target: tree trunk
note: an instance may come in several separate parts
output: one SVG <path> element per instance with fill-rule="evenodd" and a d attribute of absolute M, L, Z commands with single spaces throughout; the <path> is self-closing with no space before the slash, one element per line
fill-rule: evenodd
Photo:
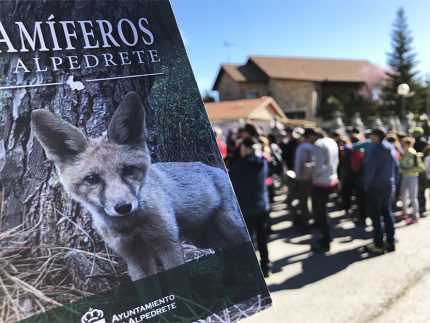
<path fill-rule="evenodd" d="M 72 73 L 76 82 L 84 78 L 98 79 L 114 75 L 140 74 L 151 73 L 151 66 L 147 64 L 118 66 L 112 69 L 101 68 L 88 70 L 80 69 L 71 71 L 66 69 L 41 73 L 13 73 L 17 55 L 7 54 L 3 52 L 0 56 L 0 79 L 3 85 L 20 85 L 40 83 L 64 83 L 57 86 L 24 88 L 0 90 L 0 176 L 3 193 L 1 232 L 22 225 L 24 229 L 38 227 L 31 235 L 32 245 L 54 246 L 93 252 L 105 251 L 105 247 L 91 226 L 91 217 L 62 190 L 53 164 L 47 161 L 42 148 L 31 132 L 30 121 L 30 113 L 36 109 L 48 109 L 81 129 L 90 137 L 94 138 L 102 135 L 112 114 L 125 94 L 131 91 L 149 94 L 153 83 L 153 78 L 104 81 L 88 83 L 83 91 L 74 90 L 65 82 Z M 51 14 L 55 13 L 55 21 L 92 19 L 96 18 L 117 21 L 124 17 L 137 20 L 140 16 L 138 2 L 108 1 L 1 1 L 0 16 L 6 30 L 11 30 L 15 21 L 21 21 L 31 28 L 35 21 L 45 21 Z M 149 129 L 155 129 L 155 112 L 149 103 L 151 98 L 145 102 L 146 119 Z M 55 56 L 78 55 L 80 62 L 86 51 L 82 47 L 75 50 L 77 54 L 64 51 L 53 52 Z M 150 130 L 149 145 L 153 153 L 153 159 L 157 161 L 156 146 L 156 134 Z M 43 64 L 49 64 L 53 51 L 38 52 L 37 56 Z M 33 52 L 18 55 L 26 66 L 33 66 Z M 9 35 L 13 44 L 20 44 L 19 33 L 10 33 Z M 102 48 L 89 51 L 93 56 L 107 51 Z M 52 251 L 40 248 L 35 256 L 41 256 Z M 72 262 L 73 257 L 68 255 L 68 263 Z M 125 51 L 130 48 L 118 48 Z M 51 49 L 53 44 L 46 45 Z M 79 256 L 79 262 L 84 261 Z"/>

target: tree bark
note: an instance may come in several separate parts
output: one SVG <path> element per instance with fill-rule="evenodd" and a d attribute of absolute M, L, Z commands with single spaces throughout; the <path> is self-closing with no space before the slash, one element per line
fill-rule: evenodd
<path fill-rule="evenodd" d="M 157 160 L 154 108 L 149 104 L 153 78 L 104 81 L 88 83 L 83 91 L 72 90 L 65 82 L 72 73 L 76 82 L 85 78 L 99 79 L 114 75 L 143 74 L 152 72 L 152 67 L 148 64 L 116 66 L 110 69 L 105 68 L 70 70 L 64 69 L 41 73 L 13 73 L 16 56 L 2 54 L 0 58 L 0 79 L 3 85 L 17 85 L 60 82 L 65 84 L 56 86 L 0 90 L 0 178 L 3 197 L 0 232 L 21 225 L 27 228 L 32 228 L 41 220 L 38 228 L 32 236 L 32 244 L 63 247 L 70 249 L 78 249 L 92 253 L 102 251 L 105 247 L 91 225 L 91 216 L 76 203 L 70 199 L 61 187 L 53 164 L 47 161 L 41 146 L 33 135 L 30 125 L 30 113 L 36 109 L 48 109 L 81 129 L 88 136 L 94 138 L 103 135 L 112 114 L 125 94 L 132 91 L 148 94 L 145 104 L 147 124 L 149 128 L 148 144 L 152 152 L 153 160 Z M 46 21 L 51 14 L 55 14 L 55 20 L 83 20 L 106 19 L 114 22 L 124 17 L 137 21 L 141 12 L 138 2 L 106 1 L 2 1 L 0 11 L 1 20 L 7 31 L 11 29 L 15 21 L 24 21 L 26 26 L 33 26 L 35 21 Z M 64 51 L 54 52 L 55 56 L 78 55 L 80 62 L 86 52 L 82 47 L 75 50 L 77 54 Z M 33 53 L 18 54 L 26 66 L 32 66 Z M 48 64 L 53 51 L 37 53 L 41 63 Z M 19 44 L 19 33 L 9 33 L 13 43 Z M 93 49 L 88 53 L 95 55 L 103 53 L 106 49 Z M 115 51 L 130 50 L 130 48 L 119 48 Z"/>

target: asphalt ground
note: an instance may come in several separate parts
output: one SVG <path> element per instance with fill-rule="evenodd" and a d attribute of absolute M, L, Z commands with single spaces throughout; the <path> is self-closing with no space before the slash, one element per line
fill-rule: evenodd
<path fill-rule="evenodd" d="M 269 245 L 269 253 L 273 266 L 272 273 L 267 282 L 273 298 L 273 307 L 244 321 L 248 323 L 297 322 L 319 323 L 346 322 L 350 323 L 373 322 L 430 322 L 430 216 L 422 219 L 418 224 L 406 225 L 402 222 L 396 224 L 396 237 L 398 241 L 396 251 L 379 256 L 372 256 L 364 252 L 363 247 L 372 242 L 372 228 L 368 218 L 368 226 L 356 225 L 344 211 L 336 211 L 334 203 L 330 204 L 330 214 L 334 237 L 330 252 L 315 254 L 309 250 L 313 235 L 300 233 L 292 225 L 291 216 L 282 200 L 286 197 L 282 194 L 276 198 L 271 215 L 272 221 L 272 232 Z"/>

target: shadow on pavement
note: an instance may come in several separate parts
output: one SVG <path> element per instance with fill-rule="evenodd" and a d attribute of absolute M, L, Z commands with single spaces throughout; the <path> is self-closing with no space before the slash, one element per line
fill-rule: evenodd
<path fill-rule="evenodd" d="M 291 225 L 277 229 L 273 229 L 269 238 L 269 242 L 277 240 L 281 240 L 284 243 L 294 245 L 307 245 L 310 247 L 305 251 L 284 257 L 272 263 L 272 273 L 275 274 L 288 269 L 289 266 L 296 263 L 301 263 L 302 267 L 302 271 L 296 275 L 288 278 L 284 282 L 277 284 L 270 284 L 269 288 L 271 292 L 292 289 L 297 289 L 316 282 L 335 274 L 345 269 L 350 265 L 356 262 L 373 257 L 364 253 L 362 249 L 373 236 L 372 230 L 367 229 L 362 225 L 352 223 L 353 217 L 342 212 L 339 212 L 336 204 L 331 202 L 328 206 L 332 231 L 332 236 L 334 240 L 333 244 L 344 245 L 359 240 L 363 240 L 363 245 L 355 248 L 334 253 L 315 253 L 311 252 L 311 245 L 316 237 L 318 237 L 318 230 L 315 228 L 303 230 L 303 228 L 298 228 Z M 293 221 L 293 216 L 294 208 L 288 208 L 283 200 L 273 203 L 273 216 L 271 222 L 272 226 L 282 223 Z M 404 227 L 401 223 L 396 225 L 396 229 Z"/>
<path fill-rule="evenodd" d="M 269 285 L 269 290 L 272 292 L 290 289 L 297 289 L 325 278 L 337 273 L 346 268 L 352 263 L 370 258 L 361 252 L 361 247 L 357 247 L 357 248 L 332 254 L 313 254 L 309 253 L 309 256 L 299 261 L 302 263 L 302 272 L 297 275 L 290 278 L 279 284 L 273 284 Z M 273 265 L 273 271 L 281 269 L 280 268 L 288 264 L 295 263 L 288 260 L 301 255 L 299 254 L 276 261 Z M 309 252 L 305 252 L 301 254 L 306 254 Z"/>
<path fill-rule="evenodd" d="M 304 245 L 309 245 L 309 249 L 305 251 L 282 258 L 272 263 L 272 273 L 276 274 L 295 263 L 302 263 L 302 271 L 298 274 L 290 278 L 279 284 L 273 284 L 269 285 L 269 289 L 273 292 L 288 289 L 297 289 L 331 276 L 343 270 L 353 263 L 370 258 L 367 254 L 363 254 L 362 250 L 362 246 L 347 250 L 334 253 L 321 254 L 311 252 L 311 244 L 318 235 L 318 231 L 314 228 L 307 232 L 303 232 L 292 226 L 288 226 L 272 231 L 269 241 L 280 240 L 287 244 Z M 352 224 L 351 217 L 341 213 L 336 216 L 331 215 L 331 220 L 332 236 L 336 244 L 345 244 L 357 240 L 366 240 L 372 238 L 372 232 L 366 231 L 363 226 Z M 292 221 L 292 214 L 278 205 L 276 212 L 282 212 L 272 220 L 272 225 L 286 221 Z M 331 205 L 330 212 L 335 211 L 335 207 Z"/>

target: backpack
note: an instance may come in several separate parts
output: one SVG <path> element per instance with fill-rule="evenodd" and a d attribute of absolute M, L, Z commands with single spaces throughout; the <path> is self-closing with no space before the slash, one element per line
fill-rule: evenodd
<path fill-rule="evenodd" d="M 414 154 L 414 171 L 421 173 L 425 171 L 425 166 L 422 159 L 418 154 Z"/>
<path fill-rule="evenodd" d="M 364 152 L 360 150 L 353 150 L 351 151 L 350 160 L 350 167 L 352 171 L 357 172 L 361 171 L 363 167 L 364 156 Z"/>
<path fill-rule="evenodd" d="M 406 171 L 421 173 L 425 171 L 425 166 L 421 157 L 419 153 L 413 152 L 409 152 L 405 157 L 405 162 L 401 164 L 402 169 Z M 412 155 L 411 157 L 407 157 L 408 155 Z"/>

